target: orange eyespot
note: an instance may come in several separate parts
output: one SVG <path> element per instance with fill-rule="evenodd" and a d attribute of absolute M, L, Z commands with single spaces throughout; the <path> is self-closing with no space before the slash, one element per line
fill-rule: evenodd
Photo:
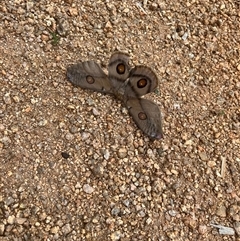
<path fill-rule="evenodd" d="M 120 74 L 120 75 L 125 73 L 125 65 L 121 63 L 117 65 L 116 69 L 118 74 Z"/>
<path fill-rule="evenodd" d="M 141 120 L 146 120 L 147 118 L 146 114 L 143 112 L 139 112 L 138 114 L 138 118 Z"/>
<path fill-rule="evenodd" d="M 140 88 L 144 88 L 147 84 L 147 80 L 145 79 L 140 79 L 137 83 L 137 87 Z"/>
<path fill-rule="evenodd" d="M 95 81 L 93 77 L 92 76 L 88 76 L 87 75 L 86 80 L 89 84 L 93 84 Z"/>

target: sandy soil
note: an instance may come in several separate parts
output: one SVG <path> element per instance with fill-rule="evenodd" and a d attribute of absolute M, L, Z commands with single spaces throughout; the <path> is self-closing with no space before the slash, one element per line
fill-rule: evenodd
<path fill-rule="evenodd" d="M 43 1 L 2 0 L 0 7 L 0 174 L 0 240 L 110 240 L 114 241 L 147 240 L 159 241 L 166 240 L 240 240 L 240 66 L 240 1 L 232 0 L 143 1 L 65 0 Z M 131 58 L 131 65 L 144 64 L 154 69 L 159 79 L 159 90 L 147 96 L 161 107 L 163 118 L 164 140 L 152 141 L 138 129 L 121 102 L 110 96 L 74 87 L 66 80 L 66 68 L 74 63 L 91 59 L 98 62 L 105 70 L 110 56 L 116 50 L 127 52 Z"/>

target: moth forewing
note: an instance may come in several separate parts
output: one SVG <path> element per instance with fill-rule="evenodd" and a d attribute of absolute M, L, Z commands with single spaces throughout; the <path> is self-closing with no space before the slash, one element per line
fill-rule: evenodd
<path fill-rule="evenodd" d="M 137 96 L 139 97 L 151 92 L 152 92 L 157 88 L 158 84 L 158 79 L 156 75 L 152 70 L 152 69 L 146 66 L 137 66 L 131 70 L 129 76 L 129 80 L 128 85 L 126 89 L 126 94 L 130 96 Z"/>
<path fill-rule="evenodd" d="M 67 68 L 67 77 L 69 81 L 73 84 L 81 87 L 82 88 L 89 89 L 101 92 L 108 93 L 112 93 L 111 86 L 108 76 L 105 73 L 101 68 L 98 63 L 97 63 L 93 61 L 87 61 L 79 63 L 78 63 L 71 66 Z"/>
<path fill-rule="evenodd" d="M 115 52 L 111 57 L 109 61 L 108 70 L 109 74 L 109 78 L 114 80 L 123 82 L 128 78 L 130 70 L 129 61 L 129 55 L 124 53 L 119 52 Z"/>

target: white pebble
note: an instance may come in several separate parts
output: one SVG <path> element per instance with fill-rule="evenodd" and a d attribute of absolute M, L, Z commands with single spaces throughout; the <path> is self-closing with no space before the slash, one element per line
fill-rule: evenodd
<path fill-rule="evenodd" d="M 88 184 L 84 184 L 83 187 L 83 191 L 86 193 L 90 194 L 94 192 L 94 188 L 92 187 Z"/>

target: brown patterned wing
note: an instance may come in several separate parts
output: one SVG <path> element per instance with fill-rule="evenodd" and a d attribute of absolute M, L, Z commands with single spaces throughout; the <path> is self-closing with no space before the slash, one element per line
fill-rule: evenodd
<path fill-rule="evenodd" d="M 81 87 L 82 88 L 94 90 L 99 92 L 108 93 L 112 93 L 112 89 L 111 84 L 108 77 L 97 63 L 93 61 L 85 61 L 87 62 L 78 63 L 68 67 L 67 70 L 67 77 L 69 81 L 73 84 Z"/>
<path fill-rule="evenodd" d="M 131 97 L 135 97 L 135 96 L 139 97 L 144 95 L 153 91 L 157 88 L 158 84 L 158 79 L 156 75 L 152 70 L 152 69 L 146 66 L 137 66 L 131 70 L 129 76 L 129 81 L 126 87 L 125 95 Z"/>
<path fill-rule="evenodd" d="M 159 107 L 153 102 L 149 100 L 138 98 L 129 98 L 126 103 L 126 105 L 133 119 L 139 128 L 146 134 L 151 138 L 155 139 L 159 139 L 163 138 L 163 136 L 161 114 Z"/>
<path fill-rule="evenodd" d="M 108 75 L 114 90 L 115 90 L 116 93 L 122 87 L 124 83 L 127 79 L 129 77 L 130 67 L 128 63 L 129 59 L 129 55 L 121 52 L 115 52 L 111 57 L 109 61 L 108 70 L 109 74 Z"/>

